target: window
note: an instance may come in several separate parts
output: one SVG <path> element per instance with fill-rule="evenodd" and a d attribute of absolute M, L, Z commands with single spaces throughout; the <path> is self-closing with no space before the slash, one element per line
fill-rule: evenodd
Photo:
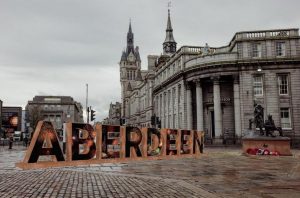
<path fill-rule="evenodd" d="M 177 64 L 180 70 L 181 63 L 181 60 L 179 60 L 181 59 L 177 60 Z"/>
<path fill-rule="evenodd" d="M 172 67 L 173 67 L 173 73 L 174 75 L 176 71 L 175 70 L 175 62 Z"/>
<path fill-rule="evenodd" d="M 281 117 L 281 127 L 286 129 L 286 128 L 290 129 L 291 127 L 291 123 L 290 112 L 289 108 L 282 108 L 280 109 Z"/>
<path fill-rule="evenodd" d="M 44 101 L 50 103 L 60 103 L 61 102 L 61 98 L 44 98 Z"/>
<path fill-rule="evenodd" d="M 173 88 L 172 91 L 172 107 L 174 111 L 175 105 L 175 101 L 176 97 L 175 93 L 176 95 L 176 88 Z"/>
<path fill-rule="evenodd" d="M 56 117 L 55 123 L 56 121 L 56 127 L 59 129 L 63 128 L 62 127 L 61 117 L 62 116 L 58 115 Z"/>
<path fill-rule="evenodd" d="M 159 102 L 159 98 L 157 95 L 156 98 L 154 105 L 155 105 L 155 110 L 157 111 L 154 111 L 158 113 L 159 112 L 158 104 Z M 156 114 L 158 115 L 160 114 Z"/>
<path fill-rule="evenodd" d="M 256 57 L 257 58 L 261 57 L 261 44 L 259 43 L 253 43 L 252 46 L 252 57 Z"/>
<path fill-rule="evenodd" d="M 163 102 L 162 98 L 162 94 L 160 94 L 160 103 L 159 101 L 160 108 L 159 113 L 160 117 L 162 117 L 162 110 L 163 112 L 162 106 L 162 102 Z M 160 118 L 160 119 L 161 119 L 162 118 Z"/>
<path fill-rule="evenodd" d="M 168 113 L 169 113 L 171 106 L 171 92 L 169 89 L 168 94 Z"/>
<path fill-rule="evenodd" d="M 263 80 L 262 76 L 254 76 L 253 83 L 254 92 L 254 96 L 263 96 Z"/>
<path fill-rule="evenodd" d="M 180 105 L 181 101 L 181 85 L 179 85 L 178 88 L 178 105 Z"/>
<path fill-rule="evenodd" d="M 54 115 L 50 115 L 50 119 L 49 120 L 50 122 L 54 122 L 55 120 L 53 119 L 55 119 Z"/>
<path fill-rule="evenodd" d="M 276 56 L 285 56 L 285 42 L 276 42 Z"/>
<path fill-rule="evenodd" d="M 278 77 L 279 91 L 279 95 L 288 95 L 288 75 L 279 75 Z"/>
<path fill-rule="evenodd" d="M 166 114 L 167 104 L 166 100 L 167 98 L 166 99 L 167 95 L 165 91 L 164 96 L 164 100 L 163 98 L 164 102 L 164 114 Z"/>

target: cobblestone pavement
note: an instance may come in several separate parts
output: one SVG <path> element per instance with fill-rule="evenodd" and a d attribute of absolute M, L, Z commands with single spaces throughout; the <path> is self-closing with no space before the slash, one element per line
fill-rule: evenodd
<path fill-rule="evenodd" d="M 0 149 L 0 174 L 17 170 L 15 167 L 15 163 L 22 160 L 25 154 L 26 148 L 23 146 L 19 146 L 13 145 L 12 149 L 8 149 L 8 146 L 2 146 L 1 144 Z"/>
<path fill-rule="evenodd" d="M 255 156 L 243 156 L 239 148 L 206 148 L 206 152 L 202 157 L 193 159 L 161 160 L 145 161 L 122 163 L 108 163 L 97 165 L 74 167 L 55 168 L 43 170 L 32 170 L 22 171 L 12 166 L 14 161 L 20 161 L 24 154 L 24 148 L 17 149 L 14 151 L 0 150 L 0 197 L 219 197 L 282 197 L 286 198 L 293 197 L 300 197 L 300 150 L 293 150 L 293 156 L 287 157 Z"/>

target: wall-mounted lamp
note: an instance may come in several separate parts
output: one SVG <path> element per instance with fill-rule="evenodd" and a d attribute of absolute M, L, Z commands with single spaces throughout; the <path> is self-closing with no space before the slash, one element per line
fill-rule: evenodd
<path fill-rule="evenodd" d="M 259 72 L 263 71 L 262 70 L 261 66 L 258 66 L 257 71 Z"/>

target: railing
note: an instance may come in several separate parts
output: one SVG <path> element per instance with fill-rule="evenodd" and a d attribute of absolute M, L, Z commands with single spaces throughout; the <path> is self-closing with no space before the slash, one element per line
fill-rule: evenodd
<path fill-rule="evenodd" d="M 179 53 L 182 52 L 182 53 L 185 52 L 183 53 L 199 54 L 203 52 L 205 47 L 193 46 L 182 46 L 179 51 Z M 216 50 L 216 48 L 213 48 L 211 47 L 209 48 L 211 53 L 214 53 Z M 178 54 L 177 52 L 176 54 Z"/>
<path fill-rule="evenodd" d="M 265 37 L 266 36 L 266 32 L 249 32 L 251 33 L 246 33 L 246 38 L 252 38 Z"/>
<path fill-rule="evenodd" d="M 234 61 L 238 59 L 237 53 L 221 53 L 219 54 L 215 54 L 198 57 L 190 60 L 186 62 L 185 67 L 187 68 L 192 67 L 197 65 L 206 64 L 217 62 L 230 61 Z"/>
<path fill-rule="evenodd" d="M 275 38 L 290 37 L 295 36 L 299 36 L 299 30 L 297 29 L 279 29 L 275 30 L 269 30 L 257 31 L 243 32 L 239 32 L 235 34 L 231 41 L 229 45 L 230 46 L 232 47 L 234 42 L 237 40 L 250 39 L 260 39 Z"/>
<path fill-rule="evenodd" d="M 180 52 L 191 53 L 201 53 L 199 52 L 203 51 L 204 47 L 190 46 L 183 46 L 182 48 L 181 46 Z"/>
<path fill-rule="evenodd" d="M 278 30 L 260 31 L 242 32 L 236 33 L 236 34 L 233 40 L 244 39 L 248 39 L 265 38 L 282 37 L 299 36 L 299 34 L 298 29 L 280 29 Z"/>

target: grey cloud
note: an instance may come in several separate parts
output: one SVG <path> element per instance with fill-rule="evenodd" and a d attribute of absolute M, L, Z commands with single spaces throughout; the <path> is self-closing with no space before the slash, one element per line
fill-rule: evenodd
<path fill-rule="evenodd" d="M 89 82 L 89 104 L 94 107 L 97 112 L 97 119 L 101 120 L 107 115 L 109 104 L 120 100 L 119 62 L 122 51 L 126 45 L 126 35 L 128 28 L 129 18 L 132 18 L 132 25 L 135 38 L 135 44 L 139 46 L 143 68 L 147 68 L 147 54 L 160 54 L 165 36 L 168 0 L 63 0 L 0 0 L 0 99 L 4 101 L 4 105 L 18 105 L 23 106 L 36 95 L 69 95 L 80 102 L 85 106 L 85 84 Z M 172 0 L 171 17 L 174 31 L 174 35 L 179 47 L 183 45 L 203 45 L 207 42 L 212 46 L 222 46 L 228 44 L 235 32 L 262 29 L 299 27 L 300 15 L 299 10 L 300 2 L 296 0 L 283 1 L 279 0 L 191 0 Z"/>

